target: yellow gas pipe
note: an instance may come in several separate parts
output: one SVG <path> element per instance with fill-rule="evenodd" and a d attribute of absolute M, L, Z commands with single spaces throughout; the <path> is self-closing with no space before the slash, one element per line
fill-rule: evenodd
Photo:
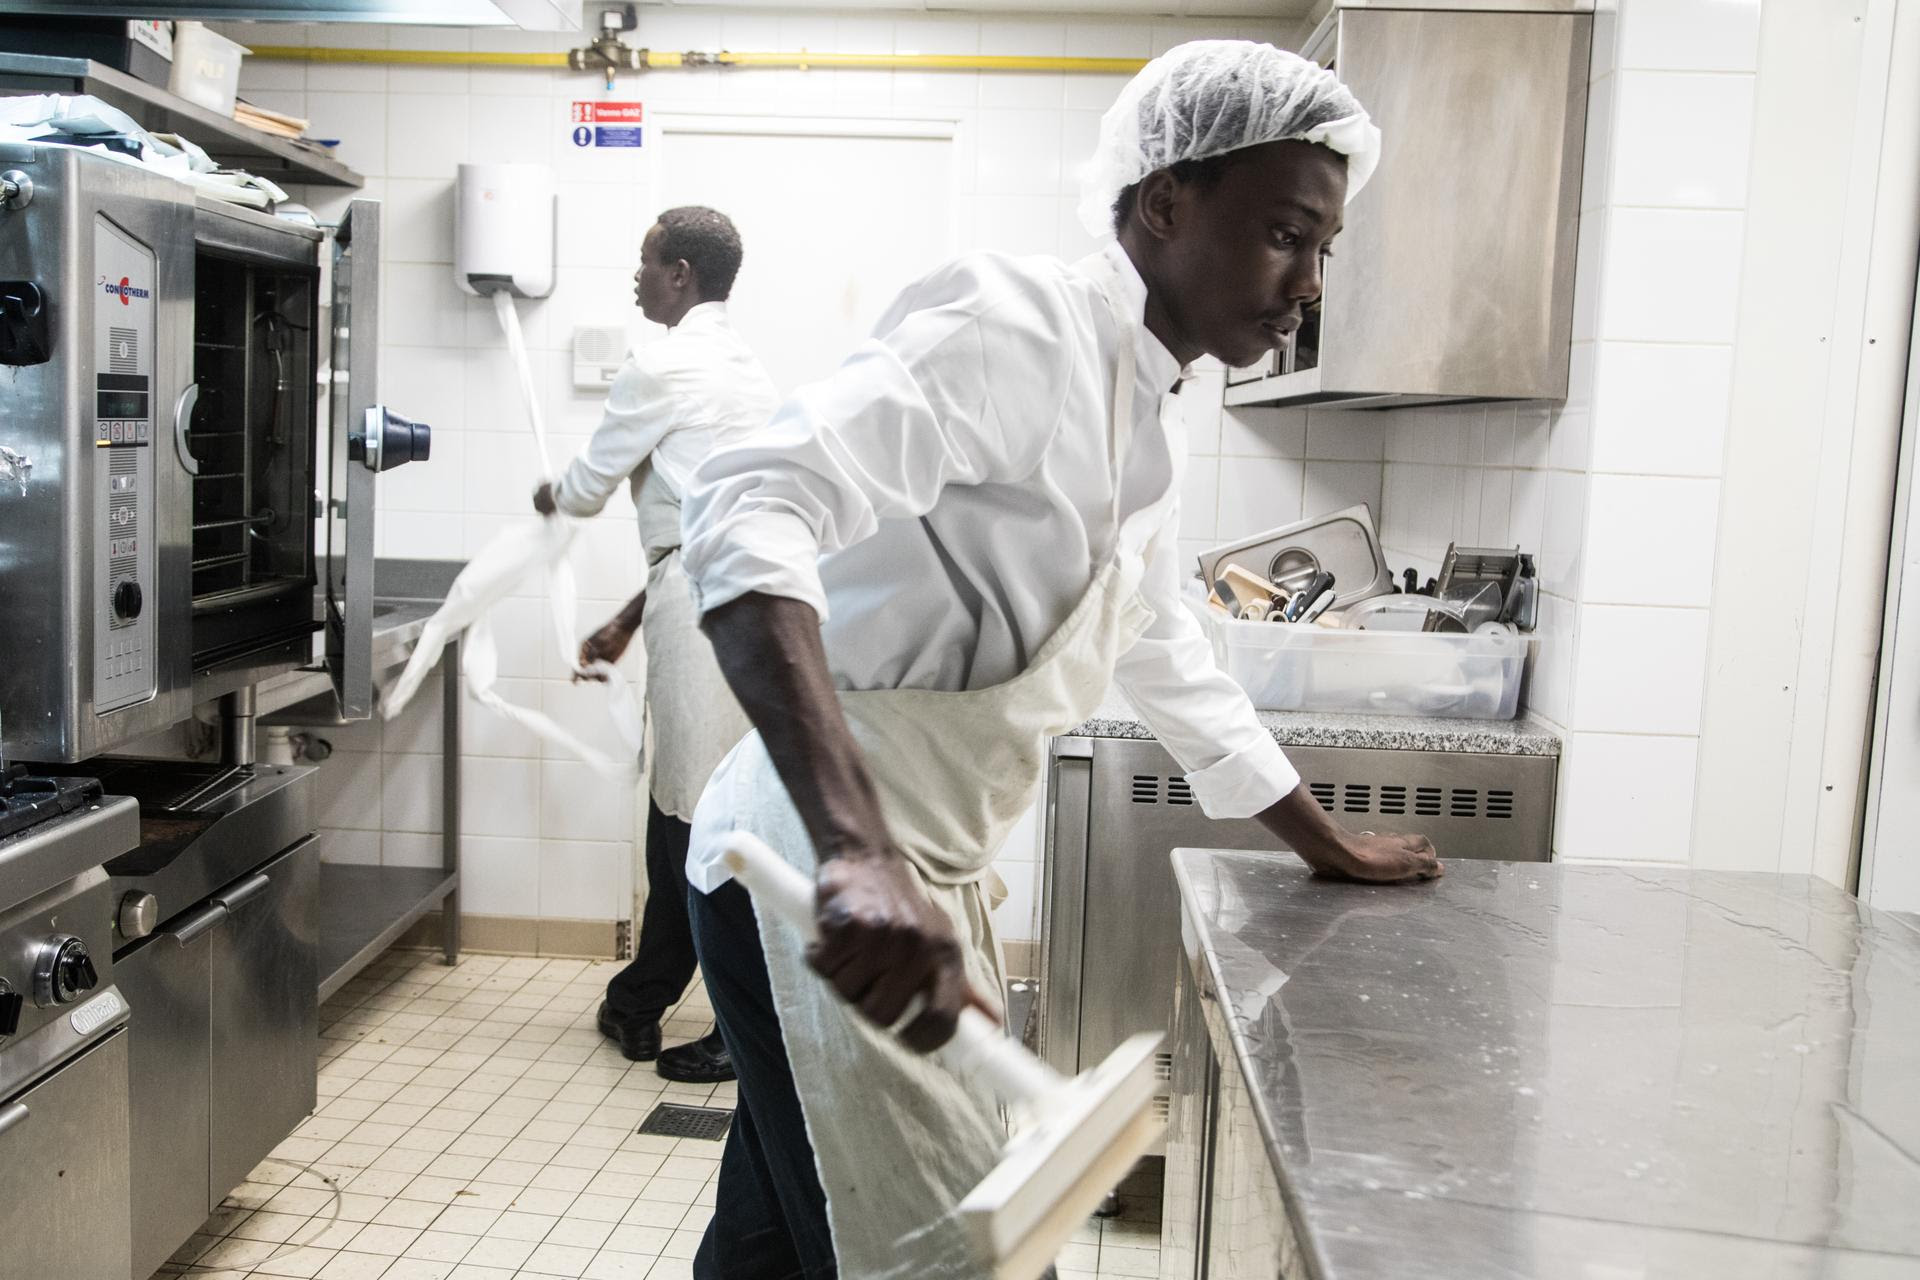
<path fill-rule="evenodd" d="M 909 69 L 914 70 L 1131 74 L 1145 65 L 1145 59 L 996 55 L 892 54 L 858 54 L 819 52 L 660 51 L 641 49 L 641 70 L 712 67 Z M 255 58 L 292 62 L 491 67 L 566 68 L 569 64 L 566 53 L 533 53 L 403 50 L 281 46 L 253 46 L 252 53 Z"/>

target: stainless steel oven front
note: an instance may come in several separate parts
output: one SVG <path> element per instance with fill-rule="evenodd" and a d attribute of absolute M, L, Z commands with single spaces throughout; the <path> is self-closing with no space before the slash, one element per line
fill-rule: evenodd
<path fill-rule="evenodd" d="M 0 612 L 0 756 L 80 762 L 182 721 L 198 704 L 310 660 L 322 625 L 344 714 L 364 717 L 371 709 L 368 663 L 352 660 L 371 645 L 373 471 L 427 456 L 428 429 L 389 415 L 376 403 L 379 204 L 358 200 L 332 233 L 203 196 L 165 176 L 72 148 L 0 143 L 0 169 L 15 194 L 0 205 L 0 366 L 0 440 L 25 472 L 0 524 L 0 569 L 8 607 Z M 365 448 L 372 431 L 385 447 Z"/>

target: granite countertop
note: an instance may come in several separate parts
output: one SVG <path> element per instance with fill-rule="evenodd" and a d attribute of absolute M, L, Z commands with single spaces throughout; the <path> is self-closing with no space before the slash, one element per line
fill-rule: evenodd
<path fill-rule="evenodd" d="M 1299 1245 L 1316 1280 L 1385 1276 L 1446 1280 L 1534 1280 L 1545 1277 L 1821 1277 L 1832 1280 L 1920 1276 L 1920 932 L 1811 877 L 1634 867 L 1452 861 L 1442 880 L 1409 888 L 1315 883 L 1293 858 L 1188 848 L 1174 855 L 1202 1008 L 1223 1070 L 1241 1073 Z"/>
<path fill-rule="evenodd" d="M 1541 756 L 1559 756 L 1561 749 L 1560 737 L 1543 723 L 1528 717 L 1505 721 L 1324 713 L 1258 711 L 1257 715 L 1280 745 L 1440 751 Z M 1071 736 L 1146 739 L 1154 736 L 1120 692 L 1112 689 L 1094 715 L 1071 732 Z"/>

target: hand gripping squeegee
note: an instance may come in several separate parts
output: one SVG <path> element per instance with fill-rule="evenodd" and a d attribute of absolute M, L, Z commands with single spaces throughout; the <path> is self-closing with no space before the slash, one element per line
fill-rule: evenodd
<path fill-rule="evenodd" d="M 1159 1034 L 1142 1033 L 1128 1039 L 1095 1068 L 1069 1080 L 1049 1068 L 975 1008 L 963 1009 L 954 1037 L 932 1055 L 955 1076 L 984 1083 L 1023 1123 L 1004 1147 L 1000 1161 L 961 1202 L 956 1210 L 989 1274 L 997 1280 L 1035 1280 L 1051 1265 L 1066 1241 L 1157 1139 L 1164 1123 L 1152 1109 Z M 815 884 L 753 835 L 736 831 L 725 838 L 724 862 L 758 903 L 811 937 L 815 935 Z"/>

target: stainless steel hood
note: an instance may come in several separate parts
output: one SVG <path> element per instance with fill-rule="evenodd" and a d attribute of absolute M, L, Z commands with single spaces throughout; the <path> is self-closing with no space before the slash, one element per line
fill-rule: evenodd
<path fill-rule="evenodd" d="M 176 0 L 172 3 L 143 3 L 139 0 L 78 2 L 74 0 L 11 0 L 5 7 L 9 14 L 100 18 L 117 16 L 164 20 L 392 23 L 470 26 L 515 26 L 531 30 L 578 30 L 578 5 L 564 0 Z"/>

